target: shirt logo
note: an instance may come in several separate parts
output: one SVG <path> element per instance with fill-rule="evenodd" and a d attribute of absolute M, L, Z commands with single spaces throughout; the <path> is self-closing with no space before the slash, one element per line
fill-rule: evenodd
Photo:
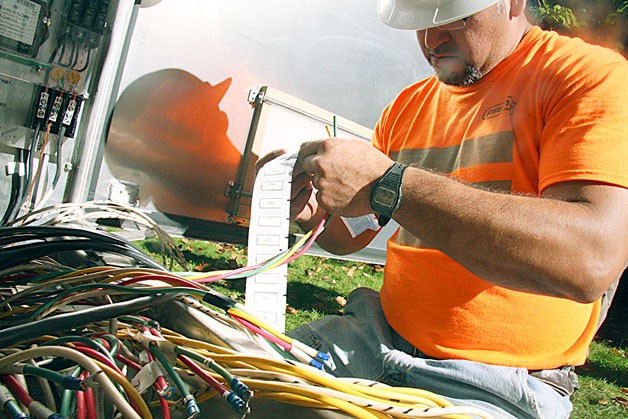
<path fill-rule="evenodd" d="M 508 111 L 511 116 L 514 111 L 517 102 L 515 102 L 511 96 L 508 96 L 506 100 L 491 107 L 484 112 L 482 116 L 483 120 L 494 118 L 502 114 L 503 112 Z"/>

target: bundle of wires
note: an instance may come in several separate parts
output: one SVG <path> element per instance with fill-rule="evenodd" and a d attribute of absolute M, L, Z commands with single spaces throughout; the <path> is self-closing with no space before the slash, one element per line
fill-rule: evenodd
<path fill-rule="evenodd" d="M 219 278 L 238 278 L 255 274 L 293 260 L 308 249 L 325 226 L 325 220 L 287 251 L 255 267 L 194 277 L 175 274 L 142 254 L 135 246 L 111 234 L 59 226 L 25 226 L 0 229 L 0 381 L 0 403 L 11 417 L 26 417 L 27 411 L 35 417 L 60 417 L 95 418 L 114 417 L 118 411 L 125 417 L 140 418 L 182 416 L 191 418 L 202 415 L 206 404 L 227 403 L 238 417 L 251 411 L 255 399 L 268 399 L 309 408 L 338 410 L 353 417 L 370 418 L 395 417 L 490 417 L 485 412 L 471 407 L 454 406 L 441 396 L 418 389 L 389 387 L 376 382 L 336 378 L 323 370 L 327 356 L 275 330 L 248 312 L 236 301 L 212 289 L 209 284 Z M 208 339 L 192 336 L 189 328 L 171 328 L 164 313 L 181 309 L 190 316 L 179 320 L 188 325 L 199 317 Z"/>
<path fill-rule="evenodd" d="M 159 242 L 162 255 L 162 264 L 167 265 L 168 269 L 172 270 L 175 261 L 184 269 L 188 269 L 184 256 L 169 234 L 150 218 L 136 208 L 110 201 L 90 201 L 81 203 L 67 203 L 54 205 L 28 212 L 8 225 L 13 227 L 22 226 L 48 225 L 52 226 L 69 224 L 74 225 L 87 225 L 92 230 L 98 227 L 92 224 L 87 224 L 90 220 L 115 219 L 128 221 L 136 226 L 144 228 L 153 232 Z"/>

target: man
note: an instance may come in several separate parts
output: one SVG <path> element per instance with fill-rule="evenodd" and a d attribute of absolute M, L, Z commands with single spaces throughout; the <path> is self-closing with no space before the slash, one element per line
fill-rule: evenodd
<path fill-rule="evenodd" d="M 294 218 L 306 232 L 327 212 L 333 217 L 317 242 L 332 253 L 348 254 L 370 243 L 374 231 L 351 238 L 341 219 L 376 212 L 381 224 L 391 217 L 401 226 L 389 242 L 382 295 L 362 288 L 351 294 L 343 317 L 331 316 L 294 330 L 290 335 L 333 354 L 332 372 L 338 375 L 362 377 L 435 391 L 461 404 L 480 406 L 500 417 L 568 417 L 571 410 L 569 398 L 576 385 L 571 367 L 583 364 L 604 309 L 603 296 L 621 274 L 628 259 L 628 121 L 626 117 L 628 64 L 617 53 L 536 28 L 525 18 L 525 0 L 453 0 L 447 1 L 379 0 L 378 10 L 383 22 L 395 27 L 416 30 L 418 43 L 436 74 L 405 89 L 385 110 L 374 131 L 372 146 L 357 140 L 326 139 L 302 144 L 294 173 L 292 209 Z M 277 154 L 261 159 L 260 165 Z"/>

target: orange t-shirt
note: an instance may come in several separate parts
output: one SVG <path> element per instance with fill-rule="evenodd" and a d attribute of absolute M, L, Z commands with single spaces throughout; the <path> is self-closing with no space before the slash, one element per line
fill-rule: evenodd
<path fill-rule="evenodd" d="M 385 110 L 374 132 L 373 144 L 396 160 L 459 178 L 469 183 L 497 190 L 538 195 L 548 186 L 562 181 L 587 180 L 628 187 L 628 92 L 626 80 L 628 65 L 625 59 L 612 51 L 534 27 L 527 33 L 513 53 L 478 82 L 468 87 L 447 86 L 432 76 L 406 88 Z M 580 365 L 584 362 L 599 319 L 600 303 L 583 304 L 565 299 L 527 293 L 499 287 L 481 279 L 438 250 L 422 247 L 420 240 L 401 228 L 389 241 L 381 300 L 387 320 L 402 336 L 427 355 L 437 358 L 467 359 L 486 363 L 538 369 L 553 368 L 564 365 Z"/>

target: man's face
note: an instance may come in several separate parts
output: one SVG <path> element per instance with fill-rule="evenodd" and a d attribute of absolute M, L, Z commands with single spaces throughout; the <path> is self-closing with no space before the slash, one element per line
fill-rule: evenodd
<path fill-rule="evenodd" d="M 503 1 L 466 19 L 464 28 L 457 30 L 444 30 L 437 28 L 433 28 L 417 31 L 417 38 L 424 56 L 434 69 L 437 76 L 443 83 L 460 86 L 468 86 L 479 80 L 510 53 L 511 49 L 507 44 L 510 38 L 506 33 L 510 28 L 507 7 Z"/>

